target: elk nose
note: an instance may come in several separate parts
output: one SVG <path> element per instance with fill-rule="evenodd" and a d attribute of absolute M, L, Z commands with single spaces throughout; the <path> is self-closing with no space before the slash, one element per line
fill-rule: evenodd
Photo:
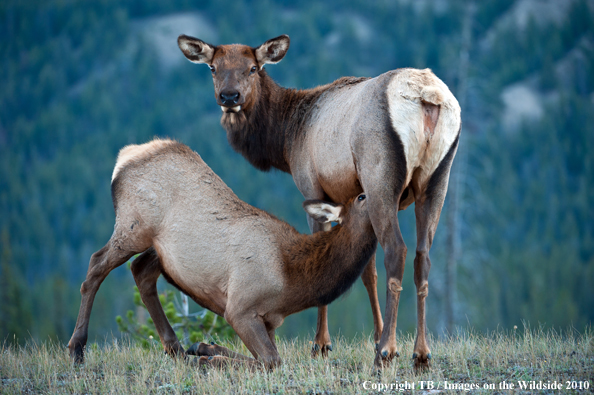
<path fill-rule="evenodd" d="M 236 92 L 231 91 L 233 92 L 223 92 L 220 94 L 220 98 L 223 105 L 230 106 L 236 105 L 238 101 L 240 96 L 240 93 L 235 91 Z"/>

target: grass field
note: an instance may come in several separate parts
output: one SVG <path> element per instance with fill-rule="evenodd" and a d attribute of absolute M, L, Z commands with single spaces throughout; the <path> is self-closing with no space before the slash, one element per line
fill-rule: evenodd
<path fill-rule="evenodd" d="M 0 394 L 52 393 L 72 393 L 87 394 L 106 393 L 139 394 L 236 393 L 272 394 L 302 393 L 307 394 L 375 393 L 398 393 L 403 391 L 418 393 L 536 393 L 590 393 L 594 384 L 594 339 L 591 328 L 582 333 L 535 330 L 526 329 L 486 334 L 466 332 L 441 340 L 431 339 L 433 363 L 429 371 L 417 375 L 412 371 L 411 357 L 414 340 L 412 336 L 400 335 L 398 339 L 402 356 L 380 373 L 373 369 L 373 343 L 370 338 L 334 339 L 334 350 L 328 359 L 310 359 L 311 344 L 307 341 L 282 339 L 277 343 L 284 365 L 272 372 L 259 371 L 252 373 L 243 368 L 212 369 L 203 370 L 165 356 L 160 346 L 147 350 L 131 343 L 113 340 L 102 346 L 92 344 L 88 347 L 85 365 L 72 366 L 65 346 L 50 343 L 30 344 L 20 347 L 5 342 L 1 348 L 0 363 Z M 241 342 L 221 344 L 240 352 L 249 354 Z M 500 388 L 504 383 L 514 386 L 511 391 Z M 562 387 L 561 391 L 549 388 L 557 383 Z M 519 388 L 524 381 L 527 388 Z M 538 389 L 540 383 L 546 389 Z"/>

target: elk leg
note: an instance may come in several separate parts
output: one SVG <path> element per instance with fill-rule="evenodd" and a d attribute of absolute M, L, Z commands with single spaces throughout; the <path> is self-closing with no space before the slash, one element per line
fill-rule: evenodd
<path fill-rule="evenodd" d="M 399 227 L 398 212 L 400 207 L 399 203 L 408 185 L 405 185 L 407 164 L 403 145 L 388 119 L 386 123 L 386 128 L 377 130 L 368 129 L 355 140 L 351 144 L 354 155 L 359 180 L 367 198 L 368 214 L 375 233 L 385 253 L 384 264 L 386 268 L 387 280 L 387 291 L 384 321 L 384 326 L 374 361 L 375 368 L 381 368 L 390 362 L 394 357 L 399 355 L 397 351 L 396 332 L 398 309 L 407 250 Z"/>
<path fill-rule="evenodd" d="M 446 195 L 451 164 L 457 148 L 458 140 L 456 140 L 430 179 L 423 192 L 414 175 L 411 183 L 417 197 L 415 205 L 415 210 L 417 233 L 417 245 L 414 263 L 414 277 L 417 293 L 417 333 L 413 355 L 415 369 L 428 369 L 430 362 L 431 356 L 426 337 L 425 301 L 429 291 L 428 277 L 431 265 L 429 254 Z"/>
<path fill-rule="evenodd" d="M 422 201 L 418 199 L 415 205 L 415 209 L 417 232 L 417 244 L 416 255 L 414 261 L 414 278 L 417 294 L 417 334 L 414 348 L 413 357 L 415 369 L 424 368 L 428 368 L 431 357 L 430 350 L 427 343 L 426 336 L 425 301 L 429 291 L 428 277 L 431 264 L 429 256 L 429 252 L 432 242 L 435 229 L 434 222 L 436 224 L 431 207 L 431 202 L 426 200 Z"/>
<path fill-rule="evenodd" d="M 390 363 L 394 357 L 398 357 L 396 334 L 399 301 L 402 288 L 402 284 L 407 250 L 399 226 L 398 215 L 400 195 L 404 189 L 401 185 L 391 186 L 386 185 L 386 178 L 383 174 L 385 170 L 381 166 L 368 168 L 369 172 L 365 172 L 361 169 L 362 184 L 367 196 L 368 211 L 374 230 L 385 253 L 384 261 L 387 277 L 386 305 L 384 326 L 375 355 L 374 366 L 379 369 Z M 379 163 L 390 164 L 389 158 Z"/>
<path fill-rule="evenodd" d="M 168 320 L 164 312 L 158 296 L 156 285 L 158 277 L 161 275 L 161 267 L 160 262 L 155 250 L 152 247 L 132 262 L 131 269 L 142 299 L 154 323 L 164 348 L 167 353 L 173 357 L 186 354 Z M 222 367 L 231 364 L 235 364 L 244 361 L 250 363 L 254 362 L 254 360 L 221 346 L 214 344 L 199 343 L 194 345 L 189 349 L 187 354 L 200 356 L 198 363 L 199 366 L 207 366 Z"/>
<path fill-rule="evenodd" d="M 278 353 L 278 349 L 276 345 L 275 334 L 276 327 L 269 325 L 271 324 L 266 323 L 266 326 L 269 339 L 272 344 L 277 351 Z"/>
<path fill-rule="evenodd" d="M 269 333 L 263 320 L 257 313 L 248 311 L 242 309 L 236 314 L 228 310 L 225 314 L 225 319 L 229 322 L 248 349 L 258 361 L 249 359 L 247 362 L 256 363 L 262 363 L 268 369 L 272 369 L 280 365 L 281 359 L 276 347 L 270 338 Z"/>
<path fill-rule="evenodd" d="M 312 347 L 311 356 L 316 357 L 319 353 L 323 357 L 327 357 L 329 351 L 332 351 L 332 346 L 329 333 L 327 318 L 327 314 L 328 306 L 319 306 L 318 311 L 316 333 L 314 339 L 314 343 Z"/>
<path fill-rule="evenodd" d="M 398 357 L 396 338 L 396 332 L 399 300 L 402 289 L 402 282 L 404 271 L 407 249 L 400 231 L 396 212 L 392 220 L 388 225 L 383 233 L 382 243 L 385 253 L 385 262 L 387 277 L 386 318 L 384 329 L 378 346 L 374 362 L 375 368 L 381 368 L 390 363 L 394 357 Z"/>
<path fill-rule="evenodd" d="M 184 350 L 179 341 L 174 331 L 168 321 L 159 299 L 156 284 L 158 279 L 161 274 L 161 267 L 159 258 L 154 249 L 150 248 L 132 262 L 131 266 L 131 270 L 140 293 L 141 298 L 147 309 L 158 333 L 162 344 L 166 352 L 170 355 L 174 357 L 178 355 L 185 355 Z"/>
<path fill-rule="evenodd" d="M 200 357 L 204 356 L 208 357 L 221 356 L 236 360 L 254 360 L 241 354 L 235 352 L 225 347 L 215 344 L 214 342 L 209 344 L 201 342 L 202 343 L 195 343 L 188 349 L 187 354 L 191 355 L 195 355 Z"/>
<path fill-rule="evenodd" d="M 327 357 L 329 351 L 332 351 L 332 346 L 328 328 L 327 315 L 328 306 L 320 306 L 318 309 L 317 326 L 311 353 L 312 357 L 316 357 L 319 353 L 323 357 Z M 331 228 L 331 224 L 322 224 L 315 221 L 308 216 L 308 224 L 313 234 L 314 233 L 324 231 L 329 231 Z"/>
<path fill-rule="evenodd" d="M 93 254 L 90 260 L 86 278 L 81 287 L 81 303 L 77 320 L 74 332 L 68 344 L 71 359 L 76 363 L 84 363 L 84 348 L 87 342 L 89 320 L 95 296 L 102 282 L 111 271 L 125 262 L 135 254 L 132 252 L 126 252 L 119 248 L 114 248 L 111 239 L 103 248 Z"/>
<path fill-rule="evenodd" d="M 383 329 L 383 322 L 377 292 L 377 281 L 376 258 L 375 253 L 371 258 L 364 270 L 361 276 L 361 278 L 366 288 L 372 309 L 374 328 L 374 340 L 377 351 L 379 344 Z"/>

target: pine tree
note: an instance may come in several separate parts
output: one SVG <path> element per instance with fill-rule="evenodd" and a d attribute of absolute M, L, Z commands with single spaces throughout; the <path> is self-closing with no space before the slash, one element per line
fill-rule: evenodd
<path fill-rule="evenodd" d="M 25 288 L 21 279 L 17 272 L 13 270 L 10 244 L 8 231 L 5 227 L 0 236 L 1 253 L 0 258 L 0 342 L 6 340 L 11 341 L 15 340 L 21 343 L 25 341 L 32 322 L 32 318 L 30 309 L 26 300 L 23 300 L 26 296 Z"/>

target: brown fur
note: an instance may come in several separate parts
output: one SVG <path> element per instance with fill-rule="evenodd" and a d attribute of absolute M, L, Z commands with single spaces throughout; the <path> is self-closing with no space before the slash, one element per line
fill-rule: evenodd
<path fill-rule="evenodd" d="M 113 178 L 112 189 L 116 219 L 113 235 L 105 247 L 92 256 L 87 277 L 81 288 L 82 300 L 76 328 L 69 344 L 71 356 L 80 363 L 83 359 L 92 302 L 102 281 L 112 269 L 122 264 L 133 255 L 143 252 L 132 264 L 132 271 L 143 300 L 155 324 L 165 350 L 172 355 L 185 355 L 161 308 L 156 290 L 156 281 L 160 274 L 199 304 L 226 318 L 255 357 L 270 368 L 281 362 L 274 341 L 274 332 L 286 316 L 308 308 L 327 304 L 345 292 L 360 275 L 375 249 L 377 241 L 367 214 L 365 196 L 349 200 L 344 206 L 317 201 L 304 202 L 305 211 L 312 212 L 314 205 L 319 221 L 340 221 L 330 232 L 302 236 L 294 228 L 271 215 L 240 200 L 202 160 L 199 156 L 185 145 L 169 140 L 156 140 L 143 145 L 126 147 L 121 151 Z M 257 361 L 226 350 L 223 356 L 257 366 Z"/>
<path fill-rule="evenodd" d="M 265 70 L 261 70 L 258 75 L 259 96 L 255 104 L 251 104 L 254 99 L 250 98 L 249 105 L 239 113 L 224 113 L 220 123 L 227 131 L 227 138 L 232 147 L 243 155 L 252 165 L 261 170 L 266 171 L 273 167 L 291 174 L 286 154 L 291 151 L 293 144 L 301 139 L 310 110 L 321 95 L 329 91 L 367 80 L 367 78 L 361 78 L 345 77 L 327 85 L 308 90 L 285 89 L 274 83 Z M 276 133 L 267 133 L 272 129 Z"/>
<path fill-rule="evenodd" d="M 274 83 L 261 67 L 267 63 L 276 63 L 282 59 L 289 47 L 289 36 L 279 36 L 255 48 L 239 45 L 204 46 L 202 41 L 183 35 L 178 38 L 180 48 L 187 58 L 196 63 L 206 63 L 217 70 L 213 77 L 217 101 L 224 111 L 221 121 L 231 146 L 258 169 L 267 170 L 273 167 L 292 174 L 296 185 L 306 199 L 330 199 L 335 202 L 345 202 L 364 191 L 369 199 L 369 213 L 374 231 L 386 254 L 385 262 L 389 292 L 386 307 L 386 326 L 384 330 L 377 299 L 375 259 L 371 258 L 368 270 L 363 271 L 363 281 L 368 291 L 374 315 L 374 337 L 378 344 L 375 365 L 381 367 L 397 355 L 395 332 L 399 299 L 407 250 L 398 226 L 398 212 L 415 202 L 418 232 L 415 272 L 417 291 L 426 294 L 430 262 L 428 254 L 446 193 L 450 168 L 460 128 L 460 107 L 446 85 L 428 69 L 422 70 L 407 68 L 387 72 L 373 79 L 346 77 L 324 86 L 303 90 L 285 89 Z M 418 334 L 415 350 L 415 364 L 426 367 L 430 354 L 425 337 L 424 322 L 424 297 L 419 302 Z M 326 320 L 326 307 L 320 307 L 314 349 L 321 349 L 323 354 L 331 347 Z M 202 57 L 199 61 L 186 49 L 196 43 L 203 46 Z M 222 92 L 238 93 L 238 101 L 222 102 L 220 96 Z M 330 229 L 307 218 L 312 232 Z M 262 70 L 256 73 L 248 73 L 254 63 Z M 207 56 L 214 51 L 216 56 Z"/>

